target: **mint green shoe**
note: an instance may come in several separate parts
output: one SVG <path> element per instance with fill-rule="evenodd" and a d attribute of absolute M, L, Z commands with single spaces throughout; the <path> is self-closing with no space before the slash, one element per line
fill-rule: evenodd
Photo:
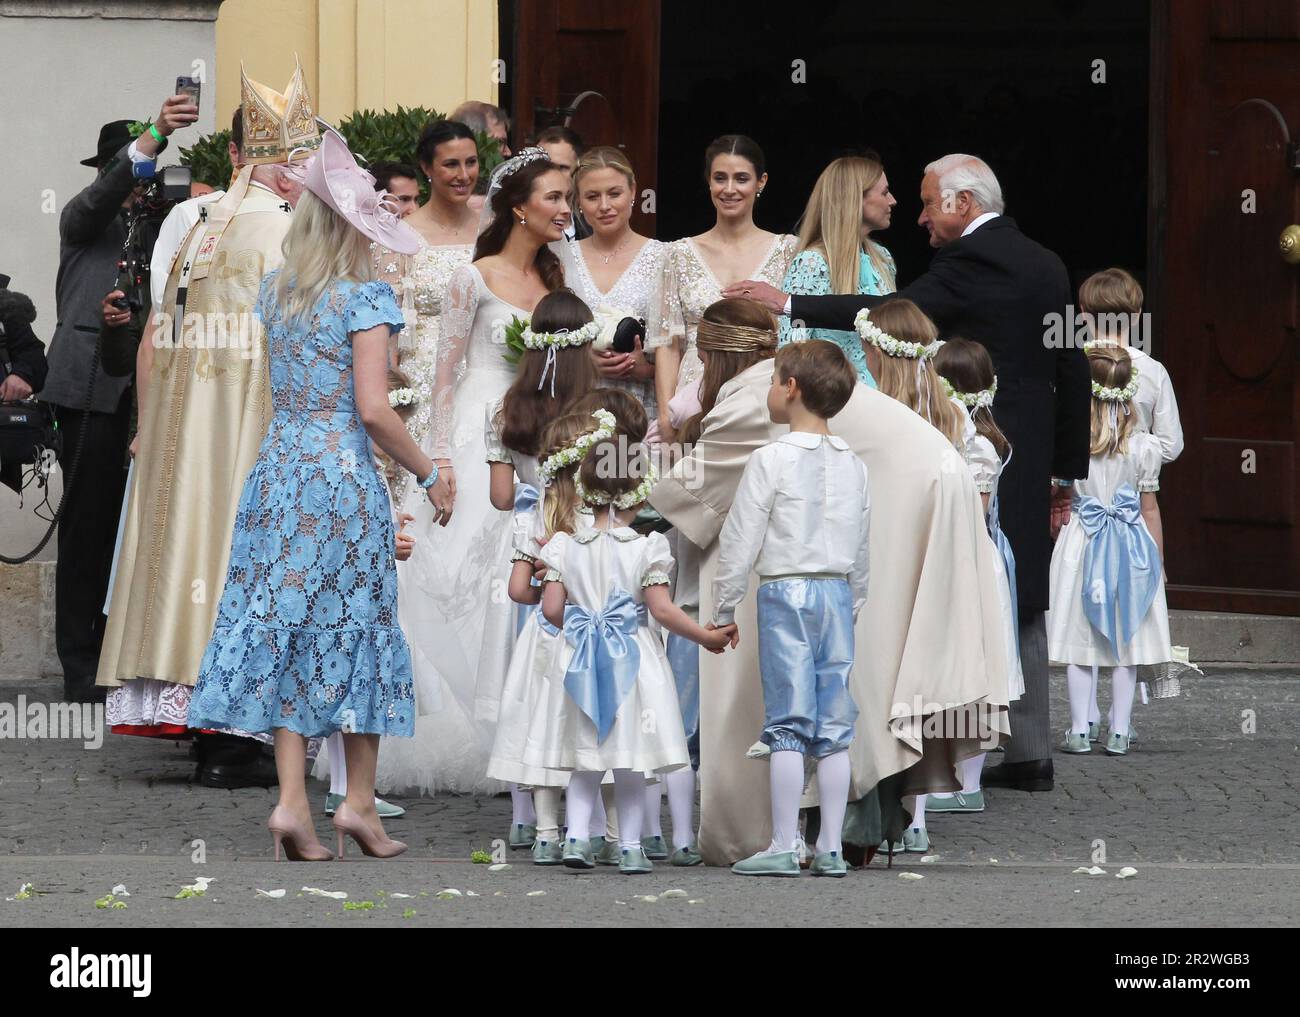
<path fill-rule="evenodd" d="M 901 854 L 905 851 L 905 841 L 894 842 L 892 853 L 896 855 Z M 883 840 L 878 848 L 878 852 L 882 854 L 888 854 L 890 851 L 890 846 L 888 840 Z M 927 812 L 929 807 L 927 798 Z"/>
<path fill-rule="evenodd" d="M 909 828 L 903 832 L 903 848 L 906 853 L 926 853 L 931 849 L 927 831 L 919 828 Z"/>
<path fill-rule="evenodd" d="M 599 850 L 593 854 L 596 865 L 611 866 L 619 865 L 621 861 L 621 852 L 619 842 L 601 837 L 602 842 Z"/>
<path fill-rule="evenodd" d="M 562 858 L 562 863 L 565 867 L 579 869 L 593 869 L 595 864 L 589 841 L 575 838 L 568 838 L 564 848 Z"/>
<path fill-rule="evenodd" d="M 1130 746 L 1131 737 L 1127 735 L 1122 735 L 1112 732 L 1105 746 L 1105 752 L 1109 755 L 1127 755 Z"/>
<path fill-rule="evenodd" d="M 1085 733 L 1075 733 L 1071 731 L 1067 731 L 1062 747 L 1064 752 L 1074 754 L 1085 754 L 1090 752 L 1089 735 Z"/>
<path fill-rule="evenodd" d="M 1129 732 L 1127 736 L 1130 746 L 1136 744 L 1138 740 L 1138 736 L 1134 727 L 1130 724 Z"/>
<path fill-rule="evenodd" d="M 702 857 L 693 845 L 675 849 L 669 859 L 671 865 L 679 867 L 686 867 L 700 865 L 703 861 Z"/>
<path fill-rule="evenodd" d="M 602 835 L 594 835 L 589 838 L 589 843 L 594 854 L 598 856 L 604 848 L 606 843 L 606 838 Z"/>
<path fill-rule="evenodd" d="M 811 875 L 817 877 L 845 877 L 848 871 L 846 863 L 839 852 L 819 852 L 815 856 L 810 867 Z"/>
<path fill-rule="evenodd" d="M 562 845 L 555 841 L 539 840 L 535 841 L 531 849 L 533 864 L 541 866 L 557 866 L 564 864 L 564 853 Z"/>
<path fill-rule="evenodd" d="M 527 824 L 512 824 L 510 831 L 508 841 L 509 850 L 523 850 L 531 848 L 535 841 L 537 830 L 535 825 Z"/>
<path fill-rule="evenodd" d="M 1088 724 L 1088 741 L 1095 744 L 1101 740 L 1101 727 L 1100 722 L 1094 722 L 1090 721 Z"/>
<path fill-rule="evenodd" d="M 653 872 L 653 865 L 643 848 L 629 848 L 621 850 L 621 858 L 619 864 L 620 873 L 625 875 L 646 874 Z"/>
<path fill-rule="evenodd" d="M 982 790 L 978 790 L 974 792 L 957 792 L 950 797 L 937 797 L 933 795 L 927 796 L 925 809 L 927 816 L 936 813 L 979 813 L 985 811 L 985 803 Z"/>
<path fill-rule="evenodd" d="M 731 872 L 742 875 L 757 876 L 797 877 L 802 874 L 797 853 L 792 851 L 770 853 L 763 851 L 731 865 Z"/>
<path fill-rule="evenodd" d="M 641 846 L 647 858 L 653 861 L 669 859 L 669 851 L 666 843 L 662 835 L 641 838 Z"/>
<path fill-rule="evenodd" d="M 380 798 L 375 798 L 376 811 L 381 819 L 394 819 L 405 815 L 406 811 L 403 807 L 390 803 Z M 332 817 L 338 805 L 344 801 L 345 796 L 332 793 L 328 793 L 324 812 L 326 816 Z"/>

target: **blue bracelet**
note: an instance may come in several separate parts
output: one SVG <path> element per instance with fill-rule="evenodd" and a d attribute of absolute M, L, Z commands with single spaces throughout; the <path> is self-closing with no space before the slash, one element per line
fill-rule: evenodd
<path fill-rule="evenodd" d="M 423 480 L 418 482 L 420 487 L 424 489 L 430 488 L 437 482 L 439 475 L 439 469 L 435 462 L 431 473 Z"/>

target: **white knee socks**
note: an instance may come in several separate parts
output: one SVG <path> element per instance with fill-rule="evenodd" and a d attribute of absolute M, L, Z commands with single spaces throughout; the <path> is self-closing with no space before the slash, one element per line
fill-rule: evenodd
<path fill-rule="evenodd" d="M 797 849 L 799 803 L 804 787 L 804 756 L 800 751 L 773 751 L 769 757 L 770 777 L 770 791 L 773 833 L 769 852 L 789 852 Z"/>
<path fill-rule="evenodd" d="M 571 775 L 566 795 L 568 834 L 571 839 L 587 839 L 585 835 L 590 828 L 591 817 L 595 802 L 600 794 L 602 772 L 574 771 Z"/>
<path fill-rule="evenodd" d="M 615 788 L 613 784 L 601 783 L 599 795 L 605 815 L 604 834 L 608 842 L 619 843 L 619 838 L 618 810 L 615 798 Z"/>
<path fill-rule="evenodd" d="M 619 822 L 619 844 L 622 849 L 640 848 L 644 818 L 646 798 L 645 791 L 645 777 L 642 772 L 625 769 L 614 769 L 615 791 Z"/>
<path fill-rule="evenodd" d="M 532 793 L 536 818 L 537 839 L 553 843 L 559 838 L 559 816 L 561 792 L 559 788 L 545 787 L 536 787 Z"/>
<path fill-rule="evenodd" d="M 1075 734 L 1087 734 L 1090 702 L 1093 686 L 1093 673 L 1091 667 L 1072 665 L 1067 665 L 1067 686 L 1070 706 L 1071 722 L 1070 731 Z"/>
<path fill-rule="evenodd" d="M 918 795 L 914 796 L 913 817 L 911 824 L 911 829 L 918 830 L 926 830 L 925 809 L 926 795 Z"/>
<path fill-rule="evenodd" d="M 597 795 L 594 801 L 589 827 L 589 838 L 604 837 L 607 833 L 607 819 L 605 803 L 605 785 L 601 785 L 601 793 Z"/>
<path fill-rule="evenodd" d="M 347 787 L 347 771 L 342 732 L 335 732 L 326 738 L 326 750 L 328 755 L 330 779 L 330 794 L 346 797 Z"/>
<path fill-rule="evenodd" d="M 1091 671 L 1091 695 L 1089 707 L 1088 718 L 1089 722 L 1097 725 L 1100 721 L 1100 713 L 1098 701 L 1099 667 L 1093 664 L 1090 669 Z"/>
<path fill-rule="evenodd" d="M 1111 732 L 1123 735 L 1129 734 L 1132 709 L 1136 691 L 1136 668 L 1132 666 L 1116 666 L 1112 672 L 1112 693 L 1113 701 L 1111 717 Z"/>
<path fill-rule="evenodd" d="M 959 765 L 959 775 L 962 782 L 962 792 L 966 794 L 977 793 L 981 788 L 981 776 L 986 754 L 982 753 L 963 761 Z"/>
<path fill-rule="evenodd" d="M 512 824 L 519 825 L 534 825 L 537 820 L 531 793 L 519 789 L 517 784 L 510 783 L 509 787 L 512 803 Z"/>
<path fill-rule="evenodd" d="M 662 836 L 661 814 L 663 794 L 665 787 L 662 776 L 659 781 L 645 786 L 644 823 L 644 836 Z"/>
<path fill-rule="evenodd" d="M 687 765 L 660 778 L 667 783 L 667 793 L 672 824 L 672 844 L 675 849 L 688 847 L 694 844 L 695 836 L 693 827 L 695 795 L 695 772 Z"/>
<path fill-rule="evenodd" d="M 822 758 L 818 763 L 817 777 L 821 819 L 820 829 L 816 844 L 818 853 L 842 851 L 841 837 L 850 786 L 850 763 L 847 751 L 841 751 Z"/>

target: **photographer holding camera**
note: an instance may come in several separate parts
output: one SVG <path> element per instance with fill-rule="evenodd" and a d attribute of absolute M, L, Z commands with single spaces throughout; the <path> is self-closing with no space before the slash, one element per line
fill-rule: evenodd
<path fill-rule="evenodd" d="M 44 347 L 31 328 L 36 312 L 31 300 L 25 295 L 8 290 L 9 276 L 0 273 L 0 404 L 22 403 L 44 384 L 48 369 Z M 0 482 L 19 492 L 22 485 L 21 464 L 26 461 L 24 442 L 6 426 L 0 436 Z"/>
<path fill-rule="evenodd" d="M 103 699 L 94 684 L 104 627 L 103 606 L 123 493 L 131 402 L 131 375 L 111 377 L 100 364 L 101 301 L 117 280 L 119 259 L 127 236 L 126 214 L 145 189 L 133 166 L 153 162 L 171 133 L 196 122 L 199 110 L 188 95 L 173 95 L 164 101 L 157 120 L 133 140 L 129 120 L 114 121 L 101 128 L 97 154 L 81 163 L 98 168 L 96 179 L 67 204 L 60 215 L 60 261 L 56 284 L 57 323 L 49 350 L 49 375 L 39 397 L 54 406 L 63 438 L 60 464 L 64 472 L 65 493 L 58 535 L 55 604 L 56 647 L 63 668 L 66 699 L 77 702 Z"/>

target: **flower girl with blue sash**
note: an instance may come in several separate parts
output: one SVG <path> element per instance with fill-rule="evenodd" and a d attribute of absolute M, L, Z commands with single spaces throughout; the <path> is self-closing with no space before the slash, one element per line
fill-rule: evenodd
<path fill-rule="evenodd" d="M 1161 460 L 1161 444 L 1154 435 L 1139 432 L 1132 402 L 1138 387 L 1138 373 L 1125 349 L 1117 347 L 1094 347 L 1087 352 L 1092 374 L 1091 457 L 1088 477 L 1076 484 L 1069 521 L 1056 541 L 1051 563 L 1051 608 L 1046 618 L 1049 659 L 1066 664 L 1071 718 L 1063 749 L 1073 753 L 1089 753 L 1088 725 L 1093 666 L 1112 668 L 1113 726 L 1104 750 L 1111 755 L 1125 755 L 1129 748 L 1129 724 L 1136 690 L 1138 665 L 1164 664 L 1172 658 L 1162 563 L 1162 532 L 1156 496 Z"/>
<path fill-rule="evenodd" d="M 651 616 L 663 627 L 718 653 L 731 641 L 734 627 L 706 631 L 672 603 L 669 586 L 674 561 L 663 534 L 640 535 L 628 526 L 656 480 L 654 468 L 645 466 L 644 431 L 630 435 L 620 427 L 618 435 L 605 438 L 586 450 L 576 478 L 578 495 L 593 509 L 593 525 L 580 527 L 573 535 L 557 532 L 541 549 L 540 558 L 548 567 L 541 606 L 546 620 L 563 631 L 564 641 L 547 678 L 544 700 L 534 712 L 523 751 L 526 765 L 570 771 L 567 812 L 569 833 L 562 856 L 565 867 L 590 870 L 595 864 L 591 842 L 580 834 L 588 830 L 604 773 L 613 769 L 619 824 L 620 872 L 631 875 L 653 871 L 640 840 L 644 823 L 646 774 L 672 771 L 690 764 L 674 680 L 659 636 L 648 627 Z"/>
<path fill-rule="evenodd" d="M 1023 673 L 1020 665 L 1015 556 L 999 522 L 998 486 L 1001 473 L 1012 457 L 1011 445 L 993 418 L 992 407 L 998 384 L 992 361 L 983 344 L 957 337 L 942 344 L 932 359 L 949 395 L 968 409 L 975 431 L 964 443 L 963 456 L 983 501 L 989 535 L 998 550 L 998 582 L 1009 666 L 1007 678 L 1009 702 L 1019 699 L 1024 691 Z M 957 767 L 963 790 L 956 793 L 933 793 L 927 796 L 926 813 L 977 813 L 985 810 L 980 778 L 986 754 L 982 753 L 962 761 Z"/>
<path fill-rule="evenodd" d="M 540 299 L 520 334 L 521 352 L 515 379 L 498 404 L 487 406 L 485 425 L 485 453 L 489 468 L 490 502 L 497 510 L 514 512 L 517 538 L 520 520 L 531 520 L 540 499 L 539 459 L 545 426 L 565 413 L 570 402 L 595 387 L 597 375 L 587 346 L 601 333 L 589 307 L 572 292 L 561 289 Z M 538 831 L 545 825 L 535 811 L 535 796 L 520 788 L 514 779 L 508 779 L 512 801 L 512 820 L 508 842 L 512 850 L 535 848 Z M 483 681 L 475 691 L 475 716 L 499 724 L 507 675 L 501 677 L 501 687 Z M 522 608 L 516 611 L 515 638 L 525 631 L 531 614 Z M 556 836 L 552 836 L 547 848 L 553 850 Z"/>
<path fill-rule="evenodd" d="M 523 751 L 531 719 L 538 708 L 547 673 L 562 643 L 559 630 L 540 613 L 541 586 L 533 580 L 535 565 L 546 544 L 558 533 L 571 533 L 581 525 L 590 526 L 590 515 L 576 492 L 574 474 L 586 448 L 615 433 L 615 416 L 600 408 L 595 414 L 575 413 L 562 416 L 545 427 L 538 478 L 545 490 L 542 504 L 516 514 L 515 548 L 508 592 L 512 601 L 520 605 L 523 620 L 507 672 L 487 776 L 519 786 L 531 786 L 537 819 L 532 853 L 535 865 L 560 865 L 563 857 L 559 835 L 559 806 L 561 793 L 570 778 L 565 771 L 525 765 Z"/>

